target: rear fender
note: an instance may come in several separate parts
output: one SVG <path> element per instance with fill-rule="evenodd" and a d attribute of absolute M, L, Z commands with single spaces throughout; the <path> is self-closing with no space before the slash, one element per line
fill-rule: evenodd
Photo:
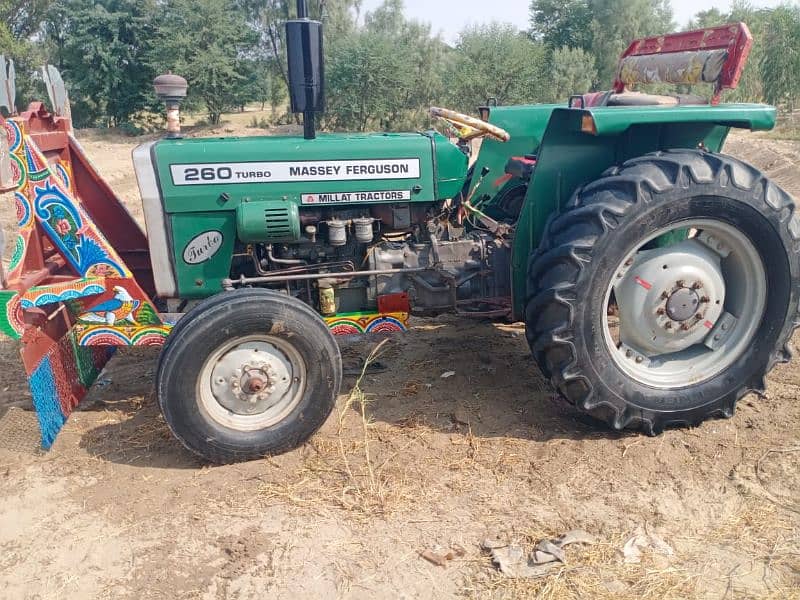
<path fill-rule="evenodd" d="M 730 129 L 769 130 L 775 126 L 776 109 L 768 106 L 728 104 L 717 106 L 685 106 L 599 107 L 586 110 L 561 108 L 552 111 L 538 151 L 538 160 L 516 231 L 512 261 L 512 288 L 514 316 L 519 319 L 524 311 L 527 266 L 531 253 L 539 244 L 548 218 L 569 200 L 577 188 L 598 179 L 608 168 L 651 152 L 683 148 L 704 148 L 714 152 L 721 151 Z"/>

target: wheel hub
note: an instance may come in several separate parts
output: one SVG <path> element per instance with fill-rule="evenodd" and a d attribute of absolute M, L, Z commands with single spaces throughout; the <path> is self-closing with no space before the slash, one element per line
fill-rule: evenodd
<path fill-rule="evenodd" d="M 687 240 L 671 247 L 639 252 L 618 275 L 619 282 L 614 288 L 620 315 L 620 340 L 633 357 L 641 362 L 652 357 L 680 351 L 703 342 L 722 314 L 726 291 L 725 282 L 721 271 L 720 256 L 697 240 Z"/>
<path fill-rule="evenodd" d="M 681 287 L 671 294 L 666 303 L 666 312 L 670 319 L 677 322 L 685 322 L 697 315 L 697 310 L 700 306 L 700 297 L 695 290 L 689 288 Z"/>
<path fill-rule="evenodd" d="M 211 389 L 214 399 L 223 407 L 235 415 L 256 415 L 266 412 L 281 401 L 295 381 L 290 362 L 280 350 L 270 344 L 258 343 L 247 346 L 244 345 L 233 349 L 220 357 L 211 374 Z"/>
<path fill-rule="evenodd" d="M 265 361 L 257 363 L 244 365 L 241 369 L 237 369 L 231 377 L 230 385 L 235 394 L 241 401 L 253 404 L 265 400 L 275 391 L 277 375 L 271 364 Z"/>

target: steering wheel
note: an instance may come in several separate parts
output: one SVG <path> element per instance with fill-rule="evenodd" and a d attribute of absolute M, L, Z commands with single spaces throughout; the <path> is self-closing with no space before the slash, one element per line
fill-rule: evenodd
<path fill-rule="evenodd" d="M 497 141 L 505 143 L 511 139 L 511 135 L 506 131 L 483 120 L 443 108 L 433 107 L 429 110 L 432 116 L 443 119 L 454 126 L 458 131 L 459 138 L 468 141 L 480 137 L 487 136 Z"/>

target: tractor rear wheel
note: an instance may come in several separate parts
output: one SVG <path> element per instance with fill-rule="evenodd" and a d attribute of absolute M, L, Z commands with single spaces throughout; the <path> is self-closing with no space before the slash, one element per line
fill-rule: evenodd
<path fill-rule="evenodd" d="M 202 303 L 181 319 L 163 349 L 157 372 L 157 397 L 165 419 L 176 436 L 189 450 L 211 462 L 232 463 L 283 453 L 298 447 L 313 435 L 328 418 L 334 406 L 342 380 L 341 358 L 338 346 L 325 323 L 310 307 L 295 299 L 267 290 L 248 289 L 222 294 Z"/>
<path fill-rule="evenodd" d="M 528 340 L 538 364 L 568 401 L 619 430 L 633 426 L 654 435 L 669 426 L 693 426 L 713 416 L 732 417 L 737 401 L 750 391 L 765 392 L 765 375 L 778 363 L 791 359 L 790 340 L 800 321 L 800 217 L 791 198 L 754 168 L 732 158 L 690 149 L 647 155 L 609 170 L 601 179 L 578 190 L 563 212 L 549 221 L 543 243 L 530 259 L 526 319 Z"/>

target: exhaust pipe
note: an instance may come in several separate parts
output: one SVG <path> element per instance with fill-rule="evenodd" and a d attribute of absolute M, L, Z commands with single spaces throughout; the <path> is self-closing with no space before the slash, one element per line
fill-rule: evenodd
<path fill-rule="evenodd" d="M 295 114 L 302 113 L 304 122 L 304 137 L 309 140 L 316 138 L 316 126 L 315 119 L 316 113 L 324 112 L 325 99 L 324 88 L 324 67 L 323 28 L 321 22 L 308 19 L 307 0 L 297 0 L 297 19 L 286 21 L 289 86 L 291 110 Z"/>

